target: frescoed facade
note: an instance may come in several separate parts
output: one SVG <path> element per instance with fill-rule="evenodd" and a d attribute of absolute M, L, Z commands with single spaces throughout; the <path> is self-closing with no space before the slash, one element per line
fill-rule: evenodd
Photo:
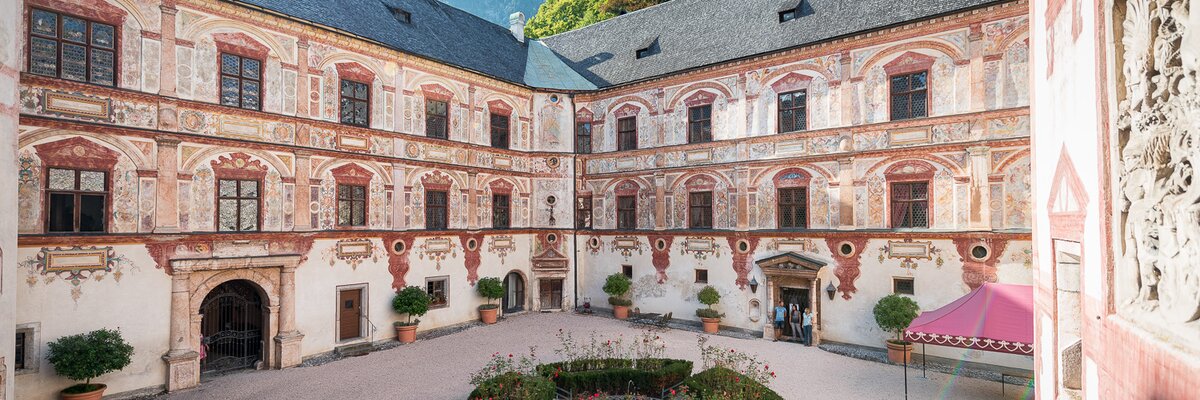
<path fill-rule="evenodd" d="M 89 0 L 26 0 L 0 34 L 18 39 L 20 52 L 0 53 L 14 92 L 0 105 L 10 118 L 16 171 L 2 171 L 17 210 L 3 226 L 20 234 L 0 252 L 0 322 L 15 327 L 25 352 L 20 369 L 1 361 L 8 397 L 47 398 L 68 385 L 40 356 L 51 339 L 104 327 L 119 328 L 135 348 L 134 367 L 104 376 L 110 393 L 183 389 L 199 385 L 201 375 L 240 367 L 287 368 L 342 347 L 394 339 L 391 295 L 407 285 L 426 289 L 436 304 L 420 321 L 421 332 L 477 320 L 475 281 L 492 276 L 505 280 L 504 313 L 606 308 L 603 278 L 631 266 L 634 307 L 693 321 L 700 287 L 718 288 L 724 327 L 764 333 L 770 306 L 780 299 L 816 310 L 818 339 L 880 347 L 884 337 L 870 311 L 877 299 L 894 292 L 910 295 L 930 311 L 987 282 L 1033 283 L 1033 170 L 1030 148 L 1028 3 L 953 0 L 890 13 L 876 25 L 826 23 L 851 17 L 833 1 L 805 1 L 799 21 L 784 21 L 775 1 L 754 1 L 738 17 L 755 19 L 745 29 L 764 38 L 763 43 L 689 59 L 686 40 L 664 30 L 649 40 L 623 26 L 665 26 L 678 12 L 704 13 L 716 25 L 720 0 L 690 10 L 680 0 L 536 42 L 434 1 L 396 0 L 347 11 L 333 1 Z M 1030 358 L 931 347 L 930 354 L 1029 369 Z M 257 343 L 249 353 L 221 353 L 221 326 L 229 322 Z M 242 320 L 215 323 L 223 303 L 245 308 Z M 10 361 L 15 343 L 1 342 Z"/>

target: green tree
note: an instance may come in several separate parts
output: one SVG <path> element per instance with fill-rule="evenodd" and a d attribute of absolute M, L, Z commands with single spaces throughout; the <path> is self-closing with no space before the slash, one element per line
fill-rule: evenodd
<path fill-rule="evenodd" d="M 503 284 L 499 278 L 490 277 L 480 279 L 476 284 L 477 291 L 482 296 L 488 299 L 488 304 L 479 306 L 479 309 L 491 309 L 498 308 L 498 306 L 490 303 L 494 300 L 502 298 L 504 295 L 504 289 Z"/>
<path fill-rule="evenodd" d="M 122 369 L 130 364 L 134 349 L 123 338 L 118 330 L 101 329 L 84 334 L 65 336 L 48 344 L 48 361 L 54 366 L 55 372 L 59 375 L 75 381 L 81 381 L 85 383 L 67 388 L 63 393 L 84 393 L 99 389 L 96 385 L 91 385 L 91 380 L 107 373 Z"/>
<path fill-rule="evenodd" d="M 914 319 L 918 317 L 920 308 L 916 302 L 910 298 L 893 294 L 891 294 L 879 300 L 873 311 L 877 323 L 884 331 L 896 334 L 896 343 L 905 343 L 902 339 L 901 332 L 909 326 Z"/>
<path fill-rule="evenodd" d="M 526 37 L 534 39 L 541 38 L 587 26 L 622 14 L 665 2 L 666 0 L 546 0 L 539 8 L 537 13 L 528 22 L 525 28 Z"/>

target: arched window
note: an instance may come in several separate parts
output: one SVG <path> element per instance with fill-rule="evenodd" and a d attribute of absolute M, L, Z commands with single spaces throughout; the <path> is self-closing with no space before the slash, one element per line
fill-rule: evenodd
<path fill-rule="evenodd" d="M 906 161 L 893 164 L 885 173 L 885 177 L 888 183 L 890 196 L 889 196 L 891 223 L 892 228 L 927 228 L 932 225 L 932 218 L 931 207 L 929 202 L 930 196 L 931 181 L 935 171 L 930 164 L 920 161 Z"/>
<path fill-rule="evenodd" d="M 46 168 L 46 190 L 45 197 L 46 233 L 102 233 L 107 231 L 109 216 L 111 212 L 112 172 L 119 156 L 117 152 L 83 138 L 77 137 L 34 146 Z"/>
<path fill-rule="evenodd" d="M 217 185 L 217 208 L 216 225 L 218 231 L 229 232 L 257 231 L 261 229 L 262 190 L 267 168 L 258 160 L 251 160 L 249 155 L 242 153 L 233 153 L 227 156 L 222 156 L 211 162 Z"/>
<path fill-rule="evenodd" d="M 808 227 L 808 184 L 811 178 L 809 174 L 800 169 L 792 168 L 780 172 L 774 177 L 774 182 L 777 193 L 776 199 L 778 210 L 778 229 L 803 229 Z"/>

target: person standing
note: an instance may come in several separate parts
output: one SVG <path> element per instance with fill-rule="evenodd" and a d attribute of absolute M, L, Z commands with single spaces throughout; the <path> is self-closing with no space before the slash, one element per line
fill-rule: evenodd
<path fill-rule="evenodd" d="M 782 300 L 779 300 L 774 310 L 774 323 L 775 335 L 774 340 L 777 341 L 782 333 L 782 330 L 786 314 L 786 309 Z"/>
<path fill-rule="evenodd" d="M 802 314 L 798 305 L 796 304 L 791 304 L 789 314 L 789 323 L 793 333 L 792 340 L 798 340 L 803 342 L 803 333 L 801 326 Z"/>
<path fill-rule="evenodd" d="M 806 307 L 802 316 L 803 341 L 806 346 L 811 346 L 812 342 L 812 319 L 813 315 L 810 308 Z"/>

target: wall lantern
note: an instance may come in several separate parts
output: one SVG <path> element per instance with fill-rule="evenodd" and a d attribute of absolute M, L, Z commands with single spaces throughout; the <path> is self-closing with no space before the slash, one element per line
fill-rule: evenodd
<path fill-rule="evenodd" d="M 750 288 L 752 292 L 752 293 L 756 293 L 759 284 L 754 276 L 751 280 L 749 283 Z"/>
<path fill-rule="evenodd" d="M 836 288 L 831 281 L 825 289 L 828 295 L 830 300 L 833 300 L 836 293 Z"/>

